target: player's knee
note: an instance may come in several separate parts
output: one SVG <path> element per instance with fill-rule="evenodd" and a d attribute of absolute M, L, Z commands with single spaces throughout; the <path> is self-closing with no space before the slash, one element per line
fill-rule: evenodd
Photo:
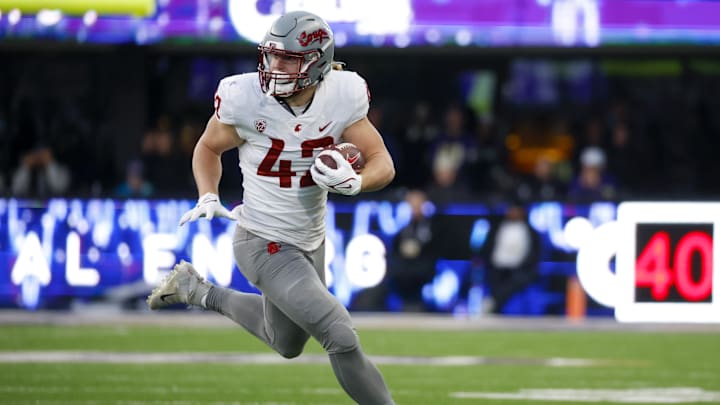
<path fill-rule="evenodd" d="M 299 348 L 282 348 L 278 350 L 278 353 L 283 357 L 287 359 L 292 359 L 297 357 L 303 352 L 303 348 L 301 347 Z"/>
<path fill-rule="evenodd" d="M 297 357 L 304 351 L 305 345 L 310 336 L 306 334 L 300 334 L 298 335 L 293 335 L 283 336 L 283 339 L 278 339 L 273 345 L 274 349 L 282 356 L 285 358 L 290 359 Z"/>
<path fill-rule="evenodd" d="M 322 344 L 324 349 L 329 353 L 345 353 L 356 349 L 359 345 L 359 339 L 354 329 L 349 325 L 342 323 L 336 323 L 331 325 Z"/>

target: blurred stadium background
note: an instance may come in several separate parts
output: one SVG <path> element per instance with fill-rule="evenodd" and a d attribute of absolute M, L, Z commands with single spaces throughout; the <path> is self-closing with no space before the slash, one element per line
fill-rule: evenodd
<path fill-rule="evenodd" d="M 281 369 L 268 351 L 217 316 L 181 308 L 149 314 L 143 298 L 174 263 L 185 258 L 216 283 L 245 291 L 255 291 L 234 266 L 230 249 L 233 224 L 217 221 L 177 228 L 179 217 L 196 202 L 190 164 L 192 149 L 213 109 L 213 94 L 221 77 L 257 69 L 256 45 L 272 20 L 285 11 L 305 8 L 326 18 L 335 32 L 336 58 L 367 79 L 372 96 L 369 118 L 379 128 L 395 160 L 398 176 L 387 189 L 352 199 L 329 199 L 327 271 L 330 289 L 356 316 L 362 341 L 377 357 L 400 403 L 583 403 L 587 402 L 720 403 L 720 361 L 717 350 L 720 316 L 720 283 L 713 267 L 720 247 L 714 237 L 720 216 L 717 152 L 720 148 L 720 2 L 708 0 L 401 0 L 386 1 L 260 0 L 0 0 L 0 297 L 0 403 L 345 403 L 315 345 L 305 362 L 286 363 L 279 388 L 264 383 Z M 231 169 L 236 155 L 227 153 L 220 195 L 229 207 L 242 201 L 241 175 Z M 524 223 L 528 232 L 499 233 L 507 223 Z"/>

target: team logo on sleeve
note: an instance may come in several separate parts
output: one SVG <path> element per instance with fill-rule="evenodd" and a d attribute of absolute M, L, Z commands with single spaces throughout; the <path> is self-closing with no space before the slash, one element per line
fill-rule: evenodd
<path fill-rule="evenodd" d="M 266 120 L 262 119 L 256 119 L 254 122 L 255 127 L 258 132 L 263 133 L 265 130 L 267 126 L 267 124 Z"/>

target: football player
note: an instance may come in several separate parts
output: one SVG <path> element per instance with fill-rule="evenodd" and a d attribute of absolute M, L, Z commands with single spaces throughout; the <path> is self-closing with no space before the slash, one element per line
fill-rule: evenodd
<path fill-rule="evenodd" d="M 235 321 L 287 359 L 300 355 L 310 336 L 314 337 L 328 353 L 331 365 L 341 386 L 354 401 L 360 404 L 392 404 L 393 400 L 380 372 L 363 352 L 348 311 L 325 287 L 324 275 L 326 202 L 328 191 L 350 196 L 384 188 L 395 176 L 394 165 L 381 136 L 367 118 L 369 94 L 365 81 L 357 73 L 335 69 L 333 32 L 320 16 L 298 10 L 285 14 L 273 23 L 259 46 L 258 72 L 231 76 L 221 80 L 215 98 L 215 110 L 194 150 L 192 165 L 199 196 L 198 204 L 181 218 L 180 225 L 201 218 L 225 217 L 237 220 L 238 226 L 234 238 L 234 255 L 241 273 L 261 291 L 262 295 L 243 293 L 213 285 L 202 279 L 189 262 L 182 261 L 147 298 L 150 309 L 156 309 L 178 303 L 200 306 L 220 313 Z M 239 150 L 239 165 L 243 175 L 244 203 L 231 212 L 222 205 L 218 196 L 218 185 L 222 172 L 221 153 L 234 148 Z M 359 175 L 338 151 L 323 148 L 341 142 L 350 142 L 358 147 L 367 162 Z M 316 158 L 321 153 L 330 155 L 336 164 L 333 169 Z"/>

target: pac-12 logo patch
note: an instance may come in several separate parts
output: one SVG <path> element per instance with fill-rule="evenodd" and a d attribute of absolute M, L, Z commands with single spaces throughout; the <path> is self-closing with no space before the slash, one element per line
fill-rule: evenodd
<path fill-rule="evenodd" d="M 256 119 L 254 122 L 255 127 L 258 132 L 263 133 L 265 130 L 267 126 L 267 124 L 266 120 L 262 119 Z"/>

